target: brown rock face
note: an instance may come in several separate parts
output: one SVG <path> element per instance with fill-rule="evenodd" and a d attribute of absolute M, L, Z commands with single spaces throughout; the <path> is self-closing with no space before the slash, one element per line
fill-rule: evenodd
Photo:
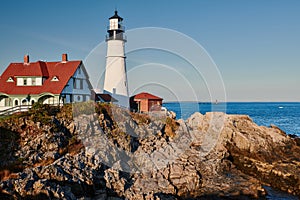
<path fill-rule="evenodd" d="M 238 115 L 228 115 L 221 113 L 194 114 L 186 121 L 170 118 L 155 120 L 148 116 L 135 115 L 109 105 L 98 105 L 95 114 L 76 115 L 76 119 L 71 119 L 69 112 L 58 112 L 53 119 L 48 115 L 42 123 L 37 123 L 36 115 L 15 118 L 0 122 L 1 138 L 11 141 L 5 144 L 2 139 L 0 145 L 10 150 L 1 149 L 4 153 L 0 159 L 7 164 L 1 164 L 0 198 L 36 198 L 71 199 L 85 198 L 96 199 L 183 199 L 187 198 L 206 199 L 250 199 L 263 197 L 267 193 L 261 185 L 266 184 L 295 195 L 300 195 L 300 149 L 297 140 L 289 137 L 278 128 L 274 126 L 270 128 L 257 126 L 248 116 Z M 15 170 L 13 175 L 7 174 L 8 166 Z M 7 137 L 7 133 L 13 133 L 12 137 Z M 12 165 L 22 166 L 18 168 Z"/>
<path fill-rule="evenodd" d="M 233 163 L 242 171 L 256 178 L 262 182 L 269 184 L 273 187 L 296 195 L 300 195 L 300 149 L 295 140 L 286 135 L 277 127 L 273 126 L 270 128 L 260 127 L 255 124 L 249 119 L 238 118 L 238 116 L 229 116 L 229 120 L 227 123 L 227 128 L 226 132 L 228 139 L 226 147 L 232 157 Z"/>

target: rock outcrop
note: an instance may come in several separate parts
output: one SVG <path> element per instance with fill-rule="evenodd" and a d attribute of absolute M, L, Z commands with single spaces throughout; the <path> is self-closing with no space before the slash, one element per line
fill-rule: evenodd
<path fill-rule="evenodd" d="M 262 197 L 267 195 L 263 185 L 267 185 L 300 197 L 300 148 L 296 138 L 291 138 L 275 126 L 267 127 L 257 126 L 248 116 L 240 115 L 228 115 L 221 113 L 194 114 L 187 120 L 175 120 L 172 113 L 167 116 L 160 113 L 149 115 L 134 114 L 113 106 L 105 105 L 96 105 L 96 111 L 83 114 L 69 115 L 71 110 L 67 107 L 53 113 L 44 113 L 49 121 L 37 122 L 34 113 L 0 121 L 0 138 L 6 138 L 5 142 L 1 142 L 2 147 L 8 148 L 8 139 L 10 143 L 10 151 L 3 151 L 0 168 L 2 175 L 0 185 L 0 197 L 20 199 L 27 198 L 75 199 L 88 197 L 92 199 L 146 199 L 223 198 L 240 198 L 249 199 Z M 13 134 L 9 138 L 6 134 Z"/>

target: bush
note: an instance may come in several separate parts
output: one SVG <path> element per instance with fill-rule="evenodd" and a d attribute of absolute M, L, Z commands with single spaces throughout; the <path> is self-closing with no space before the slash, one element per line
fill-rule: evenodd
<path fill-rule="evenodd" d="M 95 114 L 95 103 L 91 101 L 87 101 L 89 102 L 79 102 L 73 103 L 73 114 L 74 116 L 78 116 L 82 114 L 89 115 L 93 114 L 94 112 Z"/>
<path fill-rule="evenodd" d="M 175 137 L 175 133 L 179 126 L 178 122 L 176 122 L 176 120 L 169 117 L 167 117 L 166 120 L 166 124 L 164 128 L 164 131 L 166 135 L 167 136 L 172 138 Z"/>

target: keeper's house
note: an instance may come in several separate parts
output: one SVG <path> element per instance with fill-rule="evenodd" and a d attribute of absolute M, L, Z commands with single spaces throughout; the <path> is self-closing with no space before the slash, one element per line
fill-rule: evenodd
<path fill-rule="evenodd" d="M 23 63 L 11 63 L 0 77 L 0 110 L 4 110 L 13 107 L 21 105 L 31 105 L 36 102 L 47 104 L 60 104 L 86 101 L 90 100 L 92 87 L 89 78 L 82 61 L 68 61 L 67 54 L 62 54 L 62 60 L 55 62 L 47 62 L 41 61 L 33 62 L 29 62 L 29 56 L 25 54 Z"/>

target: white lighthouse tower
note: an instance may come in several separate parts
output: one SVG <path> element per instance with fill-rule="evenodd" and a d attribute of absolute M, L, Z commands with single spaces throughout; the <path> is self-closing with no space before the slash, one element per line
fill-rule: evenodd
<path fill-rule="evenodd" d="M 106 39 L 107 45 L 106 68 L 105 74 L 104 87 L 103 88 L 104 92 L 109 94 L 119 102 L 115 102 L 123 107 L 129 108 L 129 104 L 128 87 L 126 69 L 125 56 L 125 52 L 124 48 L 126 40 L 124 33 L 125 30 L 122 24 L 123 19 L 118 14 L 115 10 L 115 14 L 109 18 L 109 24 L 107 32 L 108 32 Z"/>

